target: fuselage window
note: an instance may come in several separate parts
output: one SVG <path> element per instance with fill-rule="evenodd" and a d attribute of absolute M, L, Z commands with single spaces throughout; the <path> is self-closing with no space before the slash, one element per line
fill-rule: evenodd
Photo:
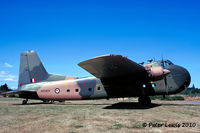
<path fill-rule="evenodd" d="M 88 88 L 88 91 L 92 91 L 92 88 Z"/>
<path fill-rule="evenodd" d="M 97 90 L 100 91 L 101 89 L 101 87 L 98 87 Z"/>
<path fill-rule="evenodd" d="M 156 84 L 154 83 L 153 82 L 152 87 L 156 87 Z"/>
<path fill-rule="evenodd" d="M 67 88 L 67 92 L 70 92 L 69 88 L 68 90 Z"/>
<path fill-rule="evenodd" d="M 74 90 L 77 92 L 80 90 L 78 89 Z"/>

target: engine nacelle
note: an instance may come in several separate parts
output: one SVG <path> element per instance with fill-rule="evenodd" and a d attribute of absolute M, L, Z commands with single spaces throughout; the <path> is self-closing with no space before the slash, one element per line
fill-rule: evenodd
<path fill-rule="evenodd" d="M 149 75 L 150 78 L 151 76 L 151 80 L 153 80 L 154 81 L 163 79 L 164 77 L 165 76 L 170 73 L 170 71 L 166 69 L 162 69 L 164 68 L 160 66 L 152 67 L 152 65 L 148 64 L 150 65 L 146 65 L 145 68 L 147 71 Z"/>

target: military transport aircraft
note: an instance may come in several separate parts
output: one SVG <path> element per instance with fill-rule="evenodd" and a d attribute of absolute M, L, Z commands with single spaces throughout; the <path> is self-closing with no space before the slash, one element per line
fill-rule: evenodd
<path fill-rule="evenodd" d="M 42 100 L 46 102 L 55 101 L 75 100 L 94 99 L 105 99 L 114 98 L 135 97 L 139 97 L 139 102 L 143 105 L 149 105 L 151 102 L 149 96 L 160 95 L 165 95 L 174 94 L 179 92 L 183 90 L 189 86 L 191 78 L 189 72 L 182 67 L 175 65 L 169 60 L 154 61 L 150 60 L 148 64 L 141 63 L 137 64 L 126 57 L 119 55 L 107 55 L 101 56 L 84 61 L 78 64 L 81 67 L 93 75 L 94 77 L 79 78 L 75 77 L 65 76 L 50 74 L 46 71 L 35 51 L 29 51 L 21 53 L 20 62 L 19 78 L 18 85 L 18 89 L 13 91 L 3 93 L 7 95 L 14 94 L 18 94 L 19 98 L 23 98 L 22 104 L 26 104 L 29 99 L 37 99 Z"/>

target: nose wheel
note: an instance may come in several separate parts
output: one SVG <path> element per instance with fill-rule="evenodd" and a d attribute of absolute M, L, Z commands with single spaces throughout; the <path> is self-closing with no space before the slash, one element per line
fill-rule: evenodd
<path fill-rule="evenodd" d="M 27 98 L 26 100 L 24 100 L 22 101 L 22 105 L 23 105 L 27 104 L 28 100 Z"/>
<path fill-rule="evenodd" d="M 142 96 L 144 97 L 139 97 L 139 99 L 138 100 L 141 105 L 147 106 L 151 104 L 151 99 L 147 96 Z"/>

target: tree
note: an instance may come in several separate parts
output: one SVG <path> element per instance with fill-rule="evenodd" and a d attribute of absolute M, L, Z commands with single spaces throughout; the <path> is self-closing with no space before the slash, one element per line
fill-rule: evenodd
<path fill-rule="evenodd" d="M 12 89 L 9 89 L 7 84 L 5 82 L 5 84 L 0 86 L 0 92 L 12 91 L 10 90 Z"/>

